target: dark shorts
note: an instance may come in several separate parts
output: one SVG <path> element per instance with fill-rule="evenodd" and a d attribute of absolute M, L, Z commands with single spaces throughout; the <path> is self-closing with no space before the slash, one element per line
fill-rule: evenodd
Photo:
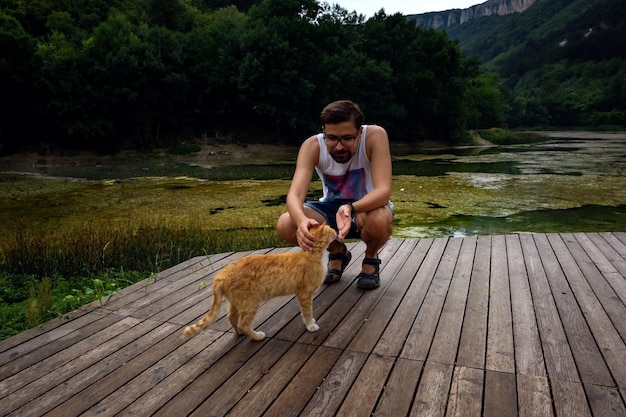
<path fill-rule="evenodd" d="M 351 201 L 331 201 L 327 202 L 313 201 L 307 201 L 303 204 L 321 214 L 326 219 L 326 223 L 337 231 L 336 214 L 340 206 L 351 203 Z M 353 216 L 351 227 L 346 237 L 348 239 L 361 239 L 361 232 L 357 225 L 354 217 Z M 390 201 L 389 207 L 393 215 L 393 205 Z"/>

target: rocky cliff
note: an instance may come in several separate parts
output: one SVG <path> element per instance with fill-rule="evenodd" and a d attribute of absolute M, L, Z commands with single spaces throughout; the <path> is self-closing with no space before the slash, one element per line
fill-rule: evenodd
<path fill-rule="evenodd" d="M 485 2 L 466 9 L 455 9 L 444 11 L 412 15 L 408 15 L 407 18 L 415 20 L 417 24 L 428 28 L 443 29 L 472 20 L 479 17 L 494 15 L 504 15 L 517 12 L 522 12 L 532 5 L 536 0 L 489 0 Z"/>

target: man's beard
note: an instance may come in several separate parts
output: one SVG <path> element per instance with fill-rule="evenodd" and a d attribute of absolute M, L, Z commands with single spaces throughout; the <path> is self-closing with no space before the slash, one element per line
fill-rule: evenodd
<path fill-rule="evenodd" d="M 331 152 L 330 154 L 333 159 L 334 160 L 339 163 L 345 163 L 349 161 L 353 156 L 352 152 L 346 149 L 344 149 L 344 150 Z"/>

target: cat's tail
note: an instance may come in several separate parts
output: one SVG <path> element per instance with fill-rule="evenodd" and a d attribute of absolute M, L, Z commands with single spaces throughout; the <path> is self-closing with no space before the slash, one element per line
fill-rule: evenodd
<path fill-rule="evenodd" d="M 223 297 L 220 290 L 219 291 L 219 286 L 214 285 L 213 288 L 214 292 L 213 297 L 213 301 L 212 305 L 209 310 L 199 321 L 192 325 L 186 327 L 183 332 L 182 335 L 183 338 L 191 337 L 197 335 L 215 322 L 219 314 L 222 301 Z"/>

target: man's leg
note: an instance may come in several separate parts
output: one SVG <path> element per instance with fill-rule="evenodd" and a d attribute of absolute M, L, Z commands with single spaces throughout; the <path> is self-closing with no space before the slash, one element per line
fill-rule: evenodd
<path fill-rule="evenodd" d="M 357 224 L 361 232 L 361 238 L 366 245 L 365 257 L 375 259 L 379 251 L 385 244 L 391 236 L 393 231 L 393 213 L 389 207 L 385 206 L 369 212 L 357 214 Z M 363 264 L 362 272 L 366 274 L 371 274 L 375 272 L 376 266 L 368 264 Z"/>

